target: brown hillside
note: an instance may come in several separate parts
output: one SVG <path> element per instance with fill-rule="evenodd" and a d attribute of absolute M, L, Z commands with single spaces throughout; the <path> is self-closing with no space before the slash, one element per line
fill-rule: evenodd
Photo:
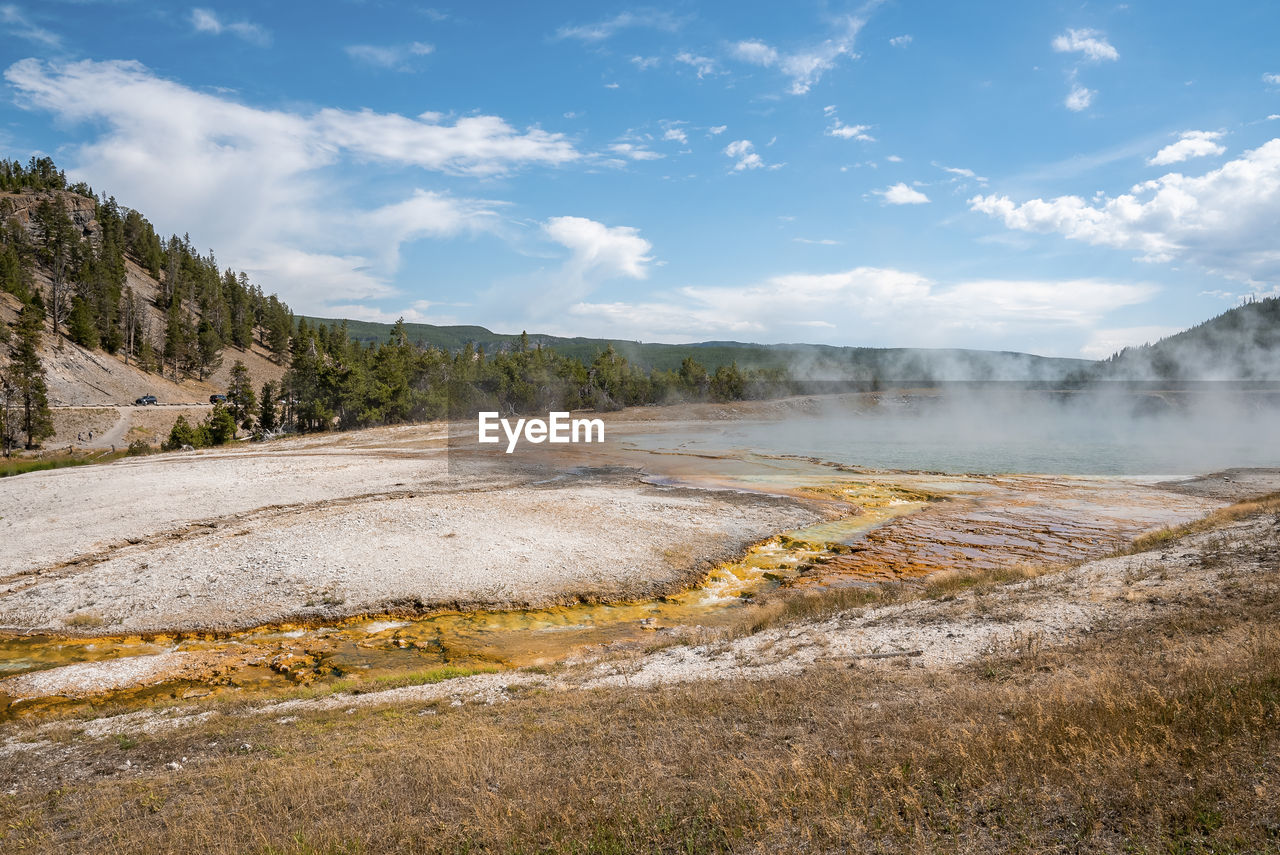
<path fill-rule="evenodd" d="M 267 381 L 279 381 L 285 369 L 271 360 L 267 351 L 256 344 L 248 351 L 228 346 L 223 352 L 222 365 L 205 380 L 185 379 L 178 382 L 156 373 L 145 372 L 121 357 L 101 350 L 88 350 L 73 343 L 64 334 L 54 335 L 47 321 L 40 353 L 47 373 L 50 406 L 56 407 L 109 407 L 132 404 L 137 397 L 151 394 L 165 404 L 207 404 L 210 394 L 226 392 L 232 366 L 238 359 L 247 366 L 256 389 Z M 95 200 L 66 191 L 46 191 L 25 193 L 0 193 L 0 208 L 30 232 L 34 229 L 30 215 L 42 199 L 54 194 L 61 198 L 81 236 L 91 241 L 99 240 L 100 230 L 94 216 Z M 158 353 L 162 348 L 165 314 L 156 306 L 161 284 L 131 259 L 126 259 L 126 284 L 140 299 L 147 313 L 141 328 Z M 20 302 L 12 295 L 0 292 L 0 323 L 11 324 L 16 320 Z M 34 286 L 47 298 L 51 288 L 48 272 L 37 265 L 31 272 Z M 54 444 L 67 440 L 66 418 L 55 418 L 59 434 L 49 441 Z M 6 364 L 7 356 L 0 347 L 0 365 Z M 71 431 L 72 441 L 78 431 Z"/>

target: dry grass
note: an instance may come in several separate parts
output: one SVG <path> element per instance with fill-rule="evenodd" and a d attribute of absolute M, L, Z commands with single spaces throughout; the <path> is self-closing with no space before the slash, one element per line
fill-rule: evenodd
<path fill-rule="evenodd" d="M 219 719 L 178 731 L 85 739 L 70 721 L 58 744 L 74 754 L 13 754 L 0 786 L 23 782 L 19 794 L 0 798 L 0 852 L 253 853 L 260 855 L 427 852 L 989 852 L 1280 852 L 1280 565 L 1271 546 L 1210 538 L 1192 560 L 1227 563 L 1232 550 L 1249 550 L 1260 570 L 1228 573 L 1215 595 L 1184 600 L 1158 620 L 1098 631 L 1070 647 L 1045 647 L 1036 636 L 1020 638 L 965 670 L 927 671 L 905 659 L 823 666 L 797 677 L 639 689 L 530 693 L 493 706 L 432 704 L 311 713 L 277 722 L 260 716 Z M 922 584 L 798 594 L 758 607 L 744 632 L 909 598 L 944 599 L 1035 576 L 1033 568 L 946 575 Z M 1280 496 L 1233 506 L 1156 541 L 1280 509 Z M 434 671 L 418 676 L 428 683 L 447 676 Z"/>
<path fill-rule="evenodd" d="M 1124 555 L 1147 551 L 1167 546 L 1188 535 L 1215 529 L 1234 522 L 1265 513 L 1280 514 L 1280 491 L 1237 502 L 1224 508 L 1213 511 L 1204 517 L 1179 526 L 1167 527 L 1147 534 L 1135 539 L 1128 549 L 1123 550 Z"/>
<path fill-rule="evenodd" d="M 1002 585 L 1025 580 L 1063 569 L 1062 565 L 1046 565 L 1040 566 L 1020 565 L 997 568 L 949 571 L 893 584 L 881 584 L 853 587 L 840 587 L 806 591 L 779 591 L 745 613 L 741 621 L 718 635 L 714 640 L 739 637 L 802 621 L 818 621 L 858 610 L 917 600 L 948 600 L 970 589 L 982 594 Z M 695 637 L 670 641 L 662 646 L 680 643 L 700 643 L 708 639 Z"/>
<path fill-rule="evenodd" d="M 1280 580 L 1273 561 L 1269 571 L 1234 580 L 1229 600 L 1186 602 L 1173 618 L 1095 636 L 1071 648 L 1046 649 L 1028 638 L 964 671 L 932 673 L 905 662 L 821 669 L 799 677 L 760 682 L 713 682 L 654 690 L 538 693 L 493 706 L 385 708 L 317 713 L 284 724 L 253 717 L 166 734 L 79 742 L 90 778 L 46 784 L 0 801 L 0 850 L 16 852 L 174 853 L 609 852 L 919 851 L 1138 852 L 1280 852 Z M 113 778 L 126 759 L 145 771 Z M 179 772 L 163 766 L 190 757 Z M 30 782 L 40 771 L 17 769 Z"/>

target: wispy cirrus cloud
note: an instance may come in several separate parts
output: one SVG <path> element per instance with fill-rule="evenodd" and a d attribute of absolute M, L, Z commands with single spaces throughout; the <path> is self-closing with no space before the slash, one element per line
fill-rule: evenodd
<path fill-rule="evenodd" d="M 22 9 L 12 4 L 2 4 L 0 8 L 0 24 L 13 36 L 51 48 L 57 49 L 62 47 L 62 41 L 59 35 L 34 23 Z"/>
<path fill-rule="evenodd" d="M 353 59 L 365 64 L 384 69 L 403 72 L 414 71 L 411 60 L 416 57 L 426 56 L 434 52 L 434 46 L 428 43 L 415 41 L 410 43 L 399 45 L 378 45 L 358 44 L 344 47 L 344 52 Z"/>
<path fill-rule="evenodd" d="M 260 46 L 268 46 L 271 42 L 271 33 L 263 27 L 248 20 L 232 21 L 225 21 L 214 10 L 198 7 L 191 10 L 189 18 L 191 25 L 196 32 L 217 36 L 226 33 L 233 35 L 248 43 Z"/>
<path fill-rule="evenodd" d="M 788 50 L 782 50 L 758 39 L 741 40 L 732 46 L 732 55 L 742 62 L 763 67 L 776 69 L 790 80 L 789 94 L 804 95 L 842 58 L 857 58 L 853 48 L 857 35 L 865 24 L 865 19 L 849 16 L 840 20 L 832 37 L 813 44 L 801 46 Z"/>
<path fill-rule="evenodd" d="M 624 11 L 614 16 L 592 23 L 561 26 L 554 35 L 558 39 L 572 39 L 590 43 L 597 43 L 607 40 L 622 30 L 634 28 L 643 28 L 674 32 L 682 26 L 684 19 L 662 10 L 643 9 L 632 11 Z"/>

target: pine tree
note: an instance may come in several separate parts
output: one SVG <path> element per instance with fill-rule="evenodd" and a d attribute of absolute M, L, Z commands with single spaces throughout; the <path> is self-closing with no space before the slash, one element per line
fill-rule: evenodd
<path fill-rule="evenodd" d="M 67 318 L 67 334 L 70 339 L 77 344 L 88 349 L 95 349 L 99 343 L 97 327 L 94 322 L 93 314 L 88 302 L 79 296 L 74 296 L 72 300 L 71 310 Z"/>
<path fill-rule="evenodd" d="M 276 388 L 274 382 L 268 381 L 262 385 L 258 424 L 259 429 L 265 433 L 272 433 L 277 429 L 276 402 Z"/>
<path fill-rule="evenodd" d="M 249 373 L 242 361 L 237 360 L 232 367 L 227 397 L 229 406 L 236 421 L 246 430 L 251 430 L 253 426 L 256 401 Z"/>
<path fill-rule="evenodd" d="M 20 409 L 20 431 L 26 435 L 26 448 L 35 448 L 41 440 L 53 434 L 52 415 L 48 405 L 45 372 L 38 353 L 43 326 L 43 314 L 35 304 L 28 304 L 22 309 L 9 344 L 9 379 Z"/>
<path fill-rule="evenodd" d="M 179 302 L 175 299 L 169 304 L 166 322 L 165 340 L 162 355 L 162 369 L 169 368 L 174 379 L 178 380 L 178 372 L 187 350 L 186 327 Z"/>
<path fill-rule="evenodd" d="M 72 220 L 60 200 L 45 197 L 36 208 L 33 218 L 41 229 L 41 240 L 38 248 L 40 259 L 50 269 L 50 299 L 47 306 L 54 334 L 58 334 L 60 325 L 70 307 L 70 274 L 76 267 L 76 251 L 79 243 Z"/>

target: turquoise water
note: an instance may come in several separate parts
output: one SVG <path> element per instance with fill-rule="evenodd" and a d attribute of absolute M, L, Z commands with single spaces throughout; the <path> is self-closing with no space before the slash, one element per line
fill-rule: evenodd
<path fill-rule="evenodd" d="M 956 399 L 892 400 L 871 410 L 827 406 L 819 413 L 766 421 L 724 421 L 709 430 L 704 424 L 626 438 L 638 447 L 700 453 L 747 449 L 758 453 L 805 456 L 863 467 L 965 473 L 1033 473 L 1083 475 L 1170 476 L 1198 474 L 1231 467 L 1280 466 L 1280 409 L 1261 407 L 1240 398 L 1184 400 L 1063 401 L 1031 395 Z"/>

